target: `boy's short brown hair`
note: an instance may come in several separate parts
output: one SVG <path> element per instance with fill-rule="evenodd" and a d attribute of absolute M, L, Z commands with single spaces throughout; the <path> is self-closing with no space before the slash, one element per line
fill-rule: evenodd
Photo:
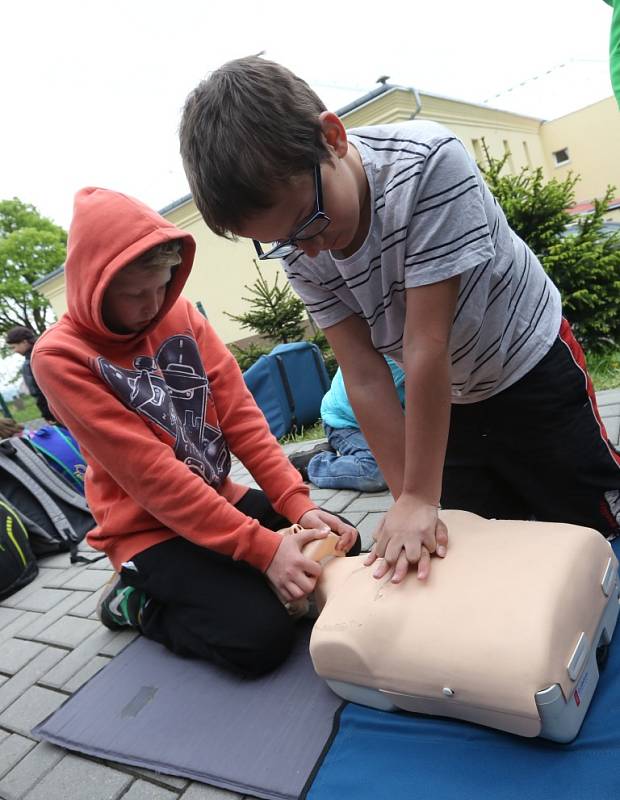
<path fill-rule="evenodd" d="M 226 63 L 198 85 L 185 101 L 180 128 L 181 155 L 194 200 L 207 225 L 218 235 L 228 236 L 256 212 L 273 206 L 275 187 L 310 169 L 329 156 L 322 137 L 319 115 L 326 108 L 307 83 L 282 66 L 252 55 Z"/>
<path fill-rule="evenodd" d="M 158 244 L 146 251 L 127 266 L 138 266 L 148 268 L 159 268 L 174 267 L 181 263 L 182 241 L 177 239 Z"/>
<path fill-rule="evenodd" d="M 23 341 L 27 341 L 34 344 L 37 337 L 35 333 L 31 328 L 23 326 L 15 326 L 7 331 L 5 338 L 7 344 L 18 344 Z"/>

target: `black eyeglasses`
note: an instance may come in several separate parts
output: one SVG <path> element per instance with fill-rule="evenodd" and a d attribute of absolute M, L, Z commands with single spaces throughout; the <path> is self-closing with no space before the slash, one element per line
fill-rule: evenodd
<path fill-rule="evenodd" d="M 272 247 L 265 252 L 260 242 L 256 240 L 253 241 L 259 260 L 282 258 L 292 253 L 297 247 L 297 242 L 308 240 L 320 234 L 328 227 L 332 220 L 323 210 L 323 201 L 320 165 L 316 164 L 314 168 L 315 194 L 315 210 L 311 216 L 298 227 L 288 239 L 280 240 L 272 243 Z"/>

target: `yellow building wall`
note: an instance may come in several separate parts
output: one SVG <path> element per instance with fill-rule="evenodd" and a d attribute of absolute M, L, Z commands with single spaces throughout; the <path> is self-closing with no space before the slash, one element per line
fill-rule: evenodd
<path fill-rule="evenodd" d="M 620 116 L 615 99 L 610 97 L 571 114 L 545 123 L 541 133 L 541 140 L 550 175 L 563 179 L 569 172 L 580 175 L 580 180 L 575 189 L 575 195 L 578 202 L 583 201 L 590 202 L 593 198 L 602 196 L 608 184 L 616 186 L 615 197 L 620 197 Z M 552 154 L 564 148 L 568 149 L 570 162 L 557 167 Z"/>
<path fill-rule="evenodd" d="M 190 232 L 195 238 L 197 247 L 194 265 L 183 294 L 194 303 L 201 302 L 209 320 L 220 337 L 227 343 L 233 342 L 255 335 L 253 331 L 243 328 L 236 322 L 228 318 L 225 313 L 237 315 L 249 310 L 251 305 L 242 299 L 250 295 L 245 286 L 251 286 L 259 276 L 255 265 L 256 253 L 251 241 L 241 239 L 235 242 L 216 236 L 205 225 L 193 201 L 188 202 L 166 214 L 167 219 L 182 229 Z M 284 285 L 287 281 L 277 259 L 259 263 L 261 271 L 270 284 L 279 274 L 279 285 Z"/>
<path fill-rule="evenodd" d="M 64 272 L 61 273 L 46 281 L 44 286 L 39 289 L 50 303 L 58 320 L 67 309 L 65 286 Z"/>
<path fill-rule="evenodd" d="M 546 175 L 547 165 L 540 138 L 541 120 L 479 106 L 452 99 L 421 93 L 419 97 L 422 109 L 415 118 L 430 120 L 443 124 L 458 136 L 478 162 L 484 164 L 483 140 L 493 158 L 501 158 L 507 150 L 510 156 L 505 169 L 516 174 L 524 167 L 542 167 Z M 416 97 L 413 92 L 400 88 L 394 88 L 368 103 L 343 116 L 343 121 L 348 129 L 367 125 L 388 123 L 410 119 L 416 110 Z"/>

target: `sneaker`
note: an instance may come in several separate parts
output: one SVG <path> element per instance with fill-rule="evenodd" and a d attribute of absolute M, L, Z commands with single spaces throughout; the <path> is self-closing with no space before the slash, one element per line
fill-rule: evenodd
<path fill-rule="evenodd" d="M 140 628 L 141 619 L 146 600 L 146 596 L 144 592 L 133 587 L 123 585 L 117 573 L 114 573 L 104 588 L 97 604 L 97 613 L 103 625 L 109 629 L 115 631 L 125 627 Z"/>
<path fill-rule="evenodd" d="M 288 456 L 290 462 L 300 473 L 304 481 L 309 481 L 307 468 L 309 463 L 314 456 L 321 452 L 335 452 L 334 448 L 327 442 L 321 442 L 310 449 L 293 453 Z"/>

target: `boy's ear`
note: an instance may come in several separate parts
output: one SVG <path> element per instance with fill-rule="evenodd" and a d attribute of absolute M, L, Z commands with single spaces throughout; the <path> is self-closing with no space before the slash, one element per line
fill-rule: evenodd
<path fill-rule="evenodd" d="M 319 119 L 323 135 L 327 144 L 338 158 L 342 158 L 346 153 L 348 149 L 348 142 L 345 128 L 341 120 L 335 113 L 328 111 L 324 111 L 320 114 Z"/>

